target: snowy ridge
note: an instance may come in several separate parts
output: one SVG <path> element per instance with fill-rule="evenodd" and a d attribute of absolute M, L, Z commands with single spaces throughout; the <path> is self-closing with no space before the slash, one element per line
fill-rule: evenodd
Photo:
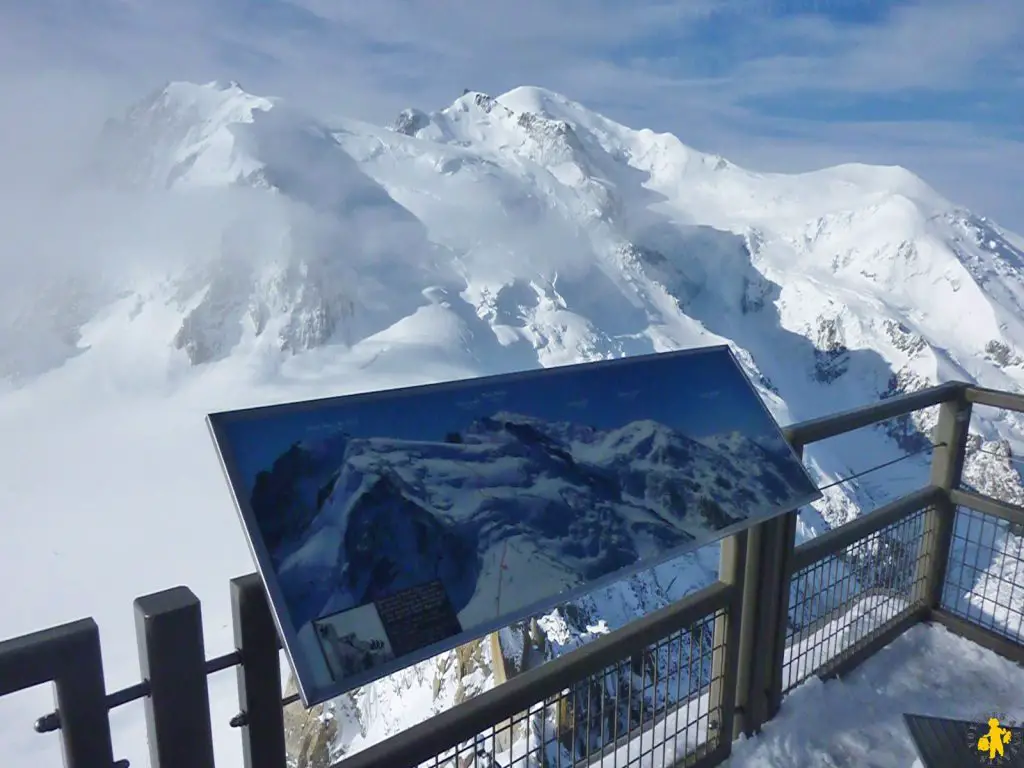
<path fill-rule="evenodd" d="M 132 259 L 153 245 L 134 238 L 89 242 L 133 267 L 97 286 L 85 274 L 68 293 L 90 301 L 38 301 L 0 329 L 1 412 L 10 428 L 30 432 L 29 401 L 75 415 L 62 387 L 71 381 L 120 405 L 123 393 L 159 393 L 183 422 L 222 407 L 261 403 L 720 343 L 729 344 L 772 413 L 782 424 L 815 417 L 954 378 L 1019 392 L 1024 384 L 1024 238 L 945 198 L 904 168 L 847 165 L 796 175 L 756 173 L 687 146 L 675 136 L 622 126 L 557 93 L 526 86 L 495 97 L 467 92 L 439 111 L 405 110 L 389 128 L 344 119 L 328 125 L 292 109 L 286 100 L 249 95 L 236 83 L 172 83 L 106 126 L 92 171 L 107 185 L 153 202 L 153 210 L 199 210 L 194 231 L 181 220 L 161 225 L 159 243 L 179 258 L 147 271 Z M 332 702 L 337 726 L 332 754 L 359 748 L 424 718 L 456 696 L 490 686 L 490 656 L 459 666 L 459 649 Z M 711 582 L 718 554 L 701 551 L 597 592 L 539 619 L 554 655 Z M 387 446 L 400 484 L 379 486 L 360 461 L 369 446 L 339 436 L 301 447 L 294 483 L 285 483 L 296 504 L 325 525 L 354 511 L 322 505 L 321 491 L 342 463 L 352 459 L 344 482 L 430 505 L 400 469 L 417 446 Z M 809 448 L 806 461 L 822 485 L 927 447 L 934 411 Z M 822 501 L 801 511 L 799 536 L 812 536 L 923 483 L 926 452 L 889 470 L 829 489 Z M 967 472 L 970 483 L 1013 501 L 1024 497 L 1014 458 L 1024 447 L 1024 419 L 977 410 Z M 577 461 L 614 469 L 614 455 L 648 441 L 652 457 L 659 446 L 657 434 L 572 435 L 559 428 L 556 439 Z M 464 446 L 446 446 L 453 453 L 497 451 L 509 430 L 485 424 L 466 429 Z M 130 521 L 150 500 L 142 483 L 134 496 L 122 491 L 105 500 L 114 519 Z M 326 553 L 304 553 L 284 528 L 282 554 L 329 572 Z M 730 436 L 718 436 L 693 451 L 739 448 Z M 212 515 L 224 501 L 212 489 L 201 514 Z M 38 533 L 38 546 L 49 549 L 52 526 Z M 84 423 L 104 436 L 108 426 L 98 417 Z M 141 452 L 152 434 L 124 440 Z M 209 450 L 198 429 L 190 452 Z M 61 343 L 37 352 L 48 333 Z M 212 584 L 238 574 L 218 570 Z"/>
<path fill-rule="evenodd" d="M 238 146 L 238 126 L 252 124 L 258 113 L 266 113 L 274 107 L 276 101 L 247 94 L 236 82 L 224 84 L 213 82 L 200 86 L 185 82 L 173 82 L 129 110 L 124 119 L 109 121 L 102 134 L 97 169 L 106 174 L 129 174 L 127 180 L 170 187 L 189 184 L 214 185 L 248 179 L 258 172 L 263 164 Z M 132 161 L 119 164 L 118 159 Z"/>

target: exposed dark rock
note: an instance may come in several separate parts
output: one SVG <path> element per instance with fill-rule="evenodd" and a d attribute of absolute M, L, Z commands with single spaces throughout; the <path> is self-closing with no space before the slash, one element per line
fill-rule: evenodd
<path fill-rule="evenodd" d="M 830 383 L 838 379 L 847 372 L 850 362 L 850 354 L 845 342 L 845 335 L 841 319 L 837 317 L 831 318 L 819 317 L 814 338 L 815 347 L 814 354 L 815 359 L 814 378 L 818 381 L 824 383 Z"/>
<path fill-rule="evenodd" d="M 928 408 L 929 413 L 921 412 L 906 414 L 883 422 L 878 425 L 900 448 L 909 453 L 926 450 L 931 443 L 931 428 L 934 424 L 936 410 Z M 906 369 L 902 369 L 890 375 L 886 388 L 880 395 L 881 400 L 922 390 L 928 387 L 930 383 L 918 375 Z"/>
<path fill-rule="evenodd" d="M 396 119 L 392 127 L 395 132 L 410 136 L 414 136 L 419 131 L 426 127 L 430 121 L 429 117 L 420 110 L 412 109 L 408 109 L 402 111 Z"/>
<path fill-rule="evenodd" d="M 885 333 L 896 348 L 911 357 L 915 356 L 926 348 L 927 344 L 924 339 L 900 322 L 889 319 L 884 322 Z"/>
<path fill-rule="evenodd" d="M 991 340 L 985 344 L 984 350 L 987 357 L 1001 367 L 1020 366 L 1024 361 L 1021 356 L 1017 354 L 1006 344 L 998 340 Z"/>

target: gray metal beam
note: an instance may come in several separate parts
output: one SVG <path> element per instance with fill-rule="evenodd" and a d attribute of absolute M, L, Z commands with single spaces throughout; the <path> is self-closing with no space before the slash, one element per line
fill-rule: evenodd
<path fill-rule="evenodd" d="M 950 494 L 960 483 L 965 456 L 971 416 L 971 406 L 965 389 L 956 399 L 942 404 L 933 438 L 935 445 L 931 463 L 930 480 L 932 486 L 942 489 L 942 494 L 930 508 L 925 517 L 925 535 L 921 541 L 918 562 L 918 572 L 915 577 L 916 590 L 915 599 L 930 609 L 940 606 L 951 546 L 956 513 Z"/>
<path fill-rule="evenodd" d="M 959 486 L 966 453 L 966 447 L 972 411 L 966 390 L 955 399 L 942 403 L 939 412 L 939 417 L 933 436 L 934 447 L 932 458 L 930 484 L 949 491 Z"/>
<path fill-rule="evenodd" d="M 1018 526 L 1024 527 L 1024 507 L 972 492 L 963 490 L 953 490 L 950 494 L 950 500 L 954 506 L 960 506 L 1007 521 Z"/>
<path fill-rule="evenodd" d="M 963 382 L 950 382 L 916 392 L 889 398 L 861 407 L 788 426 L 782 430 L 792 444 L 805 446 L 886 420 L 937 405 L 960 397 L 967 387 Z"/>
<path fill-rule="evenodd" d="M 1024 395 L 979 387 L 971 385 L 966 388 L 966 398 L 971 403 L 1017 412 L 1024 413 Z"/>

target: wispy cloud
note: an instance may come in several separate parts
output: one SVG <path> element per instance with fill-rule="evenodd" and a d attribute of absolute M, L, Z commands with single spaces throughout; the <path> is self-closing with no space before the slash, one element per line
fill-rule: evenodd
<path fill-rule="evenodd" d="M 327 0 L 99 0 L 38 0 L 7 6 L 0 14 L 0 89 L 21 99 L 5 99 L 5 110 L 56 101 L 36 113 L 58 108 L 53 90 L 76 97 L 83 112 L 125 103 L 169 79 L 237 79 L 252 92 L 285 96 L 326 116 L 349 116 L 381 122 L 410 104 L 429 109 L 445 106 L 466 87 L 496 93 L 521 84 L 545 85 L 633 126 L 673 132 L 689 143 L 765 170 L 792 170 L 845 160 L 907 164 L 955 200 L 981 209 L 1019 230 L 1024 229 L 1024 209 L 1009 172 L 1024 143 L 1024 48 L 1024 4 L 1017 0 L 681 0 L 623 3 L 606 0 L 519 0 L 513 3 L 462 0 L 346 2 Z"/>

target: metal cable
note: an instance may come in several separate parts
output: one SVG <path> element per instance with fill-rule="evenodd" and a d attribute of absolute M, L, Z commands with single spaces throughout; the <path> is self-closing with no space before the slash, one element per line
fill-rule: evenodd
<path fill-rule="evenodd" d="M 948 443 L 939 443 L 935 444 L 930 444 L 923 448 L 910 452 L 903 456 L 877 465 L 840 479 L 818 488 L 820 492 L 849 482 L 864 476 L 879 469 L 885 468 L 899 463 L 913 457 L 933 450 L 938 447 L 944 447 Z"/>

